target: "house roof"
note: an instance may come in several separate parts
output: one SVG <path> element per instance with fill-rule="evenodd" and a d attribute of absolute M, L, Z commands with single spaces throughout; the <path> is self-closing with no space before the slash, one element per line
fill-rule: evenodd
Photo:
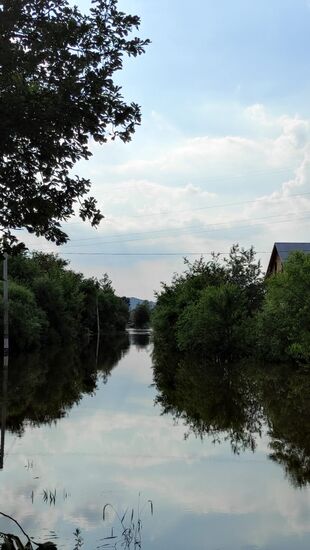
<path fill-rule="evenodd" d="M 279 256 L 283 262 L 286 261 L 290 253 L 294 251 L 299 251 L 307 253 L 310 253 L 310 242 L 276 242 L 274 245 L 277 251 Z"/>
<path fill-rule="evenodd" d="M 270 272 L 276 255 L 277 253 L 283 263 L 286 261 L 290 253 L 294 251 L 298 251 L 306 253 L 310 253 L 310 242 L 275 242 L 272 252 L 267 270 L 267 276 Z"/>

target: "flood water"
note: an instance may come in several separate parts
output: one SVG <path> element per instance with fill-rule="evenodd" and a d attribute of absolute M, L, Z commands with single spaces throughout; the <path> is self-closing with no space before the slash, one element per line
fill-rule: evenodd
<path fill-rule="evenodd" d="M 169 392 L 160 376 L 154 376 L 152 365 L 152 347 L 148 335 L 131 333 L 113 345 L 102 346 L 96 367 L 95 353 L 80 357 L 71 350 L 49 352 L 45 358 L 34 356 L 10 361 L 3 466 L 0 472 L 0 511 L 15 518 L 36 542 L 53 540 L 59 549 L 95 548 L 141 548 L 148 550 L 308 550 L 310 546 L 310 517 L 309 398 L 306 382 L 308 374 L 298 373 L 288 387 L 288 372 L 270 375 L 266 382 L 249 373 L 243 384 L 238 375 L 219 377 L 213 373 L 207 379 L 193 367 L 190 377 L 181 370 L 178 381 Z M 26 539 L 11 519 L 1 517 L 0 532 L 16 533 L 25 544 Z M 124 528 L 137 540 L 124 540 Z M 244 385 L 240 393 L 234 384 Z"/>

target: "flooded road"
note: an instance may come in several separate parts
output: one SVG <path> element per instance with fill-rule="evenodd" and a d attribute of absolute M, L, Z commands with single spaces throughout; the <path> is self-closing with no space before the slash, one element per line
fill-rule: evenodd
<path fill-rule="evenodd" d="M 83 542 L 85 549 L 106 548 L 137 548 L 140 540 L 143 550 L 242 550 L 305 550 L 310 548 L 310 493 L 308 483 L 296 488 L 282 464 L 270 460 L 270 435 L 263 423 L 260 436 L 255 437 L 255 453 L 249 447 L 238 454 L 233 453 L 230 439 L 223 437 L 221 444 L 214 444 L 214 432 L 200 439 L 189 429 L 183 417 L 177 423 L 175 414 L 164 413 L 158 387 L 153 384 L 152 346 L 146 335 L 132 333 L 115 354 L 101 350 L 103 366 L 98 372 L 91 366 L 86 373 L 68 362 L 57 372 L 46 367 L 43 381 L 41 369 L 30 360 L 25 367 L 21 363 L 9 373 L 9 389 L 14 395 L 9 395 L 3 469 L 0 473 L 0 511 L 14 517 L 36 542 L 53 540 L 59 549 L 80 548 Z M 0 531 L 14 533 L 27 542 L 18 528 L 10 519 L 0 517 Z M 125 526 L 137 538 L 126 542 L 123 535 Z M 61 389 L 54 379 L 63 376 Z M 76 381 L 68 381 L 73 372 Z"/>

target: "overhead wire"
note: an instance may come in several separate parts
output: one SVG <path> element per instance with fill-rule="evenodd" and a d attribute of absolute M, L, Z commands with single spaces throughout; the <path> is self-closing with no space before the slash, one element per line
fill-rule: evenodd
<path fill-rule="evenodd" d="M 213 177 L 212 180 L 208 180 L 204 181 L 204 185 L 209 184 L 216 183 L 222 181 L 229 180 L 229 181 L 246 177 L 258 175 L 273 175 L 285 173 L 292 172 L 292 169 L 288 168 L 281 168 L 283 169 L 271 170 L 262 170 L 250 171 L 233 175 L 230 172 L 227 176 Z M 256 200 L 245 201 L 238 203 L 231 203 L 220 205 L 213 205 L 202 207 L 197 208 L 197 210 L 204 209 L 215 208 L 233 205 L 248 204 L 255 201 L 263 199 L 254 199 Z M 160 211 L 160 212 L 144 214 L 139 214 L 125 217 L 131 219 L 142 217 L 156 216 L 164 214 L 171 213 L 171 211 Z M 112 185 L 111 191 L 119 190 L 123 190 L 129 183 L 124 183 L 120 185 Z M 69 225 L 82 225 L 83 222 L 79 221 L 71 221 Z M 189 209 L 184 210 L 177 210 L 172 212 L 179 213 L 194 210 L 196 209 Z M 290 195 L 291 196 L 300 196 L 305 195 L 310 193 L 306 193 L 302 194 Z M 107 221 L 111 221 L 112 218 L 105 217 L 104 220 Z M 145 181 L 142 182 L 138 180 L 138 183 L 145 185 Z M 152 185 L 152 182 L 146 182 L 149 183 Z"/>
<path fill-rule="evenodd" d="M 164 232 L 169 231 L 178 231 L 184 229 L 177 227 L 175 228 L 171 228 L 156 230 L 141 232 L 136 232 L 126 233 L 126 236 L 139 235 L 154 233 Z M 223 205 L 215 205 L 208 207 L 202 207 L 197 209 L 198 210 L 220 207 L 234 206 L 258 202 L 263 200 L 261 199 L 256 199 L 252 201 L 246 201 L 235 203 L 227 203 Z M 70 239 L 70 242 L 78 242 L 95 240 L 97 241 L 103 237 L 97 236 L 95 237 L 82 238 L 74 239 Z M 310 195 L 310 192 L 307 193 L 290 195 L 285 198 L 302 196 L 306 195 Z M 120 237 L 120 233 L 113 235 L 109 235 L 109 238 Z M 230 222 L 220 222 L 224 224 L 230 223 L 234 223 L 243 220 L 237 220 Z M 193 228 L 199 226 L 188 226 L 188 228 Z M 219 225 L 219 223 L 209 224 L 210 225 Z M 195 209 L 191 209 L 187 211 L 197 211 Z M 283 216 L 283 214 L 275 215 L 275 216 Z M 255 219 L 262 219 L 260 218 L 252 218 Z"/>
<path fill-rule="evenodd" d="M 224 222 L 208 224 L 203 228 L 200 226 L 189 226 L 182 228 L 172 228 L 138 233 L 126 234 L 129 235 L 135 235 L 139 238 L 128 238 L 110 241 L 98 241 L 94 243 L 96 247 L 100 245 L 121 244 L 131 242 L 141 242 L 150 240 L 167 239 L 175 237 L 172 232 L 182 233 L 183 236 L 187 235 L 193 235 L 202 234 L 224 230 L 226 225 L 228 229 L 240 229 L 264 225 L 266 223 L 247 223 L 251 220 L 245 219 L 247 220 L 235 220 Z M 273 223 L 287 223 L 298 220 L 310 219 L 306 216 L 296 216 L 289 218 L 286 217 L 292 213 L 285 214 L 282 214 L 253 218 L 252 221 L 263 220 L 273 219 Z M 82 243 L 82 244 L 65 245 L 68 249 L 78 248 L 86 246 L 91 246 L 91 244 Z M 303 214 L 310 214 L 309 210 L 300 212 Z M 120 235 L 110 235 L 109 238 L 120 237 Z M 233 225 L 241 222 L 246 222 L 241 225 Z M 284 218 L 280 220 L 274 220 L 279 217 Z M 193 229 L 198 231 L 188 231 Z M 145 238 L 144 235 L 150 235 Z"/>
<path fill-rule="evenodd" d="M 115 252 L 94 252 L 90 251 L 86 252 L 75 252 L 63 250 L 60 252 L 64 255 L 89 255 L 124 256 L 130 256 L 153 255 L 162 256 L 177 255 L 195 255 L 206 254 L 208 253 L 194 252 L 190 252 L 182 253 L 184 252 L 171 253 L 153 252 L 155 253 L 133 252 L 135 253 Z M 285 223 L 297 220 L 310 219 L 309 217 L 305 218 L 296 218 L 288 220 L 279 220 L 273 223 Z M 239 228 L 245 228 L 259 226 L 266 224 L 257 223 L 255 224 L 239 226 Z M 211 230 L 207 231 L 202 231 L 197 233 L 207 233 L 211 231 Z M 41 249 L 42 252 L 46 252 L 51 249 Z M 144 241 L 149 239 L 138 239 L 139 242 Z M 268 252 L 256 252 L 259 253 L 270 253 Z M 33 249 L 32 252 L 36 251 L 38 249 Z M 124 242 L 128 241 L 121 241 L 121 245 Z M 112 244 L 120 244 L 116 242 Z"/>
<path fill-rule="evenodd" d="M 174 211 L 169 210 L 152 213 L 134 215 L 130 216 L 126 216 L 126 219 L 134 219 L 141 218 L 150 217 L 168 214 L 175 214 L 189 212 L 205 210 L 211 209 L 228 207 L 235 206 L 239 206 L 256 203 L 263 202 L 264 198 L 251 199 L 253 200 L 236 202 L 220 204 L 211 205 L 187 209 L 177 210 L 172 210 Z M 271 200 L 283 200 L 292 197 L 297 197 L 301 196 L 310 195 L 310 192 L 305 192 L 307 193 L 293 194 L 281 197 L 272 197 Z M 111 221 L 113 218 L 104 218 L 107 220 Z"/>

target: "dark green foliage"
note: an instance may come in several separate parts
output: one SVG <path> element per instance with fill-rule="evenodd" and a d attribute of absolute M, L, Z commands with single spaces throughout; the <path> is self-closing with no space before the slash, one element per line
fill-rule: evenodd
<path fill-rule="evenodd" d="M 186 352 L 192 352 L 212 362 L 234 360 L 243 355 L 250 342 L 251 335 L 249 329 L 255 315 L 263 299 L 263 281 L 261 275 L 260 263 L 255 261 L 255 255 L 253 249 L 245 250 L 236 245 L 231 250 L 229 257 L 220 262 L 219 256 L 213 255 L 211 261 L 205 262 L 201 259 L 191 264 L 186 260 L 187 269 L 184 274 L 174 277 L 171 286 L 163 284 L 163 291 L 159 293 L 156 307 L 152 319 L 155 335 L 155 340 L 159 345 L 177 349 Z"/>
<path fill-rule="evenodd" d="M 261 277 L 260 264 L 256 263 L 253 249 L 246 251 L 233 245 L 229 257 L 220 264 L 217 256 L 205 263 L 201 260 L 191 265 L 187 262 L 188 269 L 180 276 L 175 276 L 171 285 L 163 285 L 153 317 L 155 344 L 184 352 L 190 352 L 212 362 L 234 361 L 244 357 L 255 357 L 270 362 L 293 362 L 299 364 L 309 364 L 310 358 L 310 256 L 302 252 L 292 252 L 285 263 L 283 272 L 269 278 L 264 282 Z"/>
<path fill-rule="evenodd" d="M 49 323 L 44 311 L 37 302 L 33 290 L 14 282 L 10 282 L 10 289 L 9 310 L 10 314 L 10 338 L 12 347 L 16 349 L 23 349 L 38 346 L 45 331 L 48 329 Z M 2 330 L 3 314 L 3 303 L 1 300 L 0 305 L 0 326 Z M 2 294 L 2 283 L 0 283 L 0 291 Z"/>
<path fill-rule="evenodd" d="M 124 330 L 128 321 L 129 311 L 127 304 L 122 298 L 117 297 L 107 276 L 100 281 L 92 278 L 86 279 L 82 274 L 74 272 L 68 268 L 68 263 L 52 254 L 35 253 L 31 255 L 21 254 L 9 258 L 9 272 L 10 276 L 9 287 L 9 317 L 11 346 L 15 351 L 27 348 L 32 348 L 47 342 L 55 344 L 67 343 L 77 340 L 87 341 L 99 331 L 103 333 L 113 333 Z M 0 330 L 2 330 L 3 318 L 1 301 L 0 310 Z"/>
<path fill-rule="evenodd" d="M 233 283 L 241 290 L 245 297 L 246 308 L 248 313 L 251 314 L 256 313 L 260 306 L 261 306 L 264 295 L 264 288 L 262 278 L 262 274 L 260 261 L 256 261 L 255 254 L 253 247 L 247 250 L 239 247 L 239 245 L 233 245 L 230 252 L 229 257 L 224 259 L 224 265 L 226 273 L 226 279 L 229 283 Z"/>
<path fill-rule="evenodd" d="M 261 355 L 269 360 L 304 362 L 309 363 L 310 357 L 310 256 L 301 252 L 293 252 L 288 258 L 283 272 L 269 278 L 265 300 L 257 322 L 259 349 Z"/>
<path fill-rule="evenodd" d="M 185 308 L 178 319 L 176 337 L 178 348 L 182 351 L 191 351 L 200 355 L 205 355 L 206 359 L 214 361 L 231 360 L 242 353 L 245 330 L 245 324 L 247 317 L 246 299 L 239 287 L 235 284 L 228 283 L 217 287 L 211 286 L 201 291 L 199 299 Z"/>
<path fill-rule="evenodd" d="M 147 302 L 141 302 L 143 303 L 137 305 L 135 309 L 133 310 L 132 319 L 132 323 L 135 328 L 140 328 L 138 329 L 144 328 L 148 326 L 150 322 L 151 313 L 150 312 L 150 308 Z"/>
<path fill-rule="evenodd" d="M 210 262 L 205 262 L 201 259 L 196 261 L 192 264 L 185 260 L 187 268 L 183 274 L 179 275 L 175 274 L 170 286 L 162 282 L 162 291 L 157 294 L 157 301 L 155 309 L 152 316 L 152 324 L 155 332 L 156 342 L 160 341 L 162 345 L 174 345 L 176 338 L 176 324 L 180 315 L 189 304 L 196 302 L 200 295 L 201 291 L 210 285 L 218 285 L 224 281 L 224 269 L 220 265 L 217 256 L 214 256 Z"/>
<path fill-rule="evenodd" d="M 59 244 L 67 241 L 68 237 L 59 225 L 72 215 L 77 205 L 81 219 L 89 219 L 94 226 L 98 225 L 102 217 L 94 198 L 86 197 L 91 185 L 90 180 L 72 175 L 72 168 L 79 159 L 88 159 L 91 155 L 88 144 L 90 138 L 101 144 L 118 136 L 123 142 L 128 142 L 141 118 L 139 106 L 135 103 L 127 104 L 123 99 L 120 86 L 113 82 L 114 73 L 122 68 L 124 55 L 139 56 L 148 42 L 131 35 L 141 22 L 137 16 L 130 16 L 118 10 L 117 0 L 94 0 L 88 15 L 82 14 L 77 7 L 64 0 L 1 0 L 0 5 L 0 225 L 6 235 L 6 247 L 10 246 L 14 239 L 8 230 L 24 227 L 30 232 L 41 235 Z"/>
<path fill-rule="evenodd" d="M 129 309 L 127 304 L 123 299 L 116 296 L 111 282 L 106 274 L 105 274 L 104 278 L 98 282 L 99 286 L 98 299 L 98 305 L 100 328 L 100 332 L 106 333 L 124 330 L 128 322 L 129 316 Z"/>

